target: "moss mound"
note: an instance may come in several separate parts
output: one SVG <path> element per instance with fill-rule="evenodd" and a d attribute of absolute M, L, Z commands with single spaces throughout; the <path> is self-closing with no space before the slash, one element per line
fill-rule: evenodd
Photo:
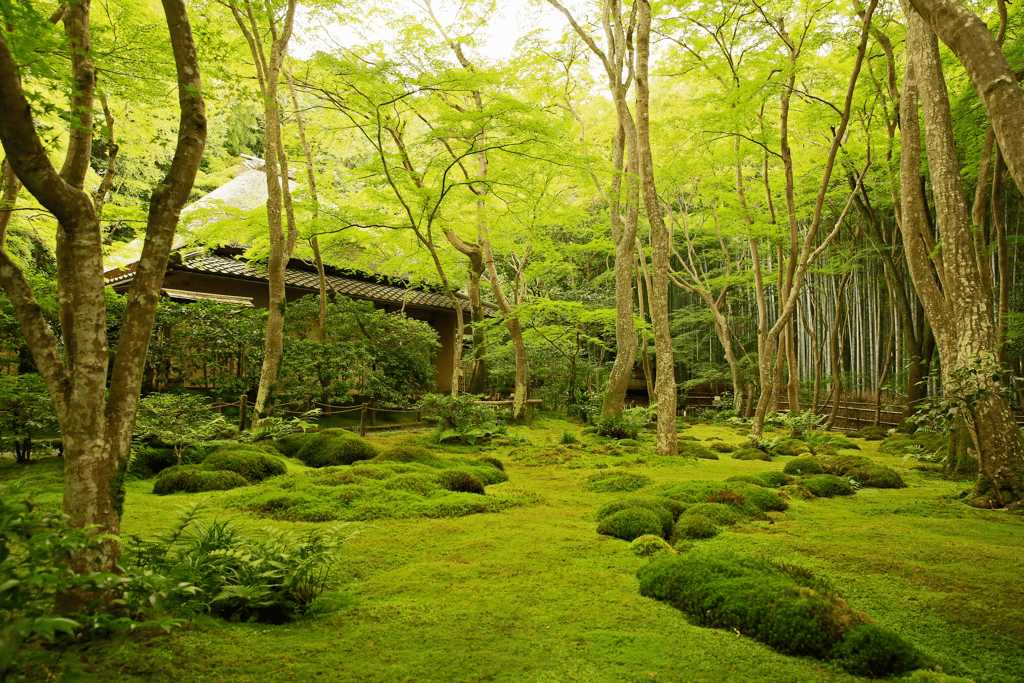
<path fill-rule="evenodd" d="M 845 670 L 855 675 L 874 678 L 881 678 L 893 675 L 898 675 L 920 667 L 924 664 L 924 656 L 914 645 L 902 639 L 898 634 L 871 623 L 857 625 L 848 631 L 843 638 L 833 649 L 831 654 Z"/>
<path fill-rule="evenodd" d="M 699 442 L 691 441 L 678 441 L 678 453 L 680 456 L 700 459 L 715 460 L 719 459 L 718 454 Z"/>
<path fill-rule="evenodd" d="M 708 517 L 698 514 L 692 515 L 684 515 L 679 518 L 673 529 L 672 539 L 677 541 L 676 546 L 679 545 L 678 541 L 705 539 L 714 537 L 719 533 L 719 529 L 715 525 Z"/>
<path fill-rule="evenodd" d="M 731 526 L 738 523 L 744 519 L 745 515 L 731 506 L 721 503 L 702 503 L 689 508 L 682 517 L 695 515 L 702 516 L 708 519 L 717 526 Z"/>
<path fill-rule="evenodd" d="M 812 493 L 815 497 L 824 498 L 830 498 L 839 495 L 851 495 L 855 493 L 854 488 L 845 480 L 833 474 L 820 474 L 801 478 L 798 482 L 799 486 Z"/>
<path fill-rule="evenodd" d="M 797 476 L 802 476 L 818 474 L 824 474 L 826 470 L 824 463 L 821 459 L 811 456 L 803 456 L 786 463 L 783 469 L 783 474 Z"/>
<path fill-rule="evenodd" d="M 237 449 L 220 447 L 205 459 L 201 466 L 204 470 L 217 471 L 230 471 L 239 474 L 249 482 L 258 482 L 270 477 L 284 474 L 287 468 L 280 458 L 269 455 L 261 450 Z"/>
<path fill-rule="evenodd" d="M 437 479 L 443 489 L 454 492 L 472 493 L 481 495 L 485 495 L 485 486 L 483 481 L 472 473 L 462 469 L 454 469 L 449 469 L 443 470 L 437 475 Z"/>
<path fill-rule="evenodd" d="M 436 467 L 441 463 L 443 467 L 443 460 L 426 448 L 421 446 L 403 444 L 392 447 L 381 452 L 374 459 L 375 462 L 392 462 L 409 463 L 414 462 Z"/>
<path fill-rule="evenodd" d="M 793 438 L 786 438 L 778 440 L 773 450 L 778 455 L 797 456 L 811 453 L 811 447 L 805 442 L 801 440 Z"/>
<path fill-rule="evenodd" d="M 240 474 L 230 471 L 210 471 L 194 465 L 184 465 L 171 467 L 163 470 L 157 477 L 154 483 L 153 494 L 162 495 L 179 492 L 195 493 L 204 491 L 225 490 L 246 486 L 250 483 Z"/>
<path fill-rule="evenodd" d="M 718 453 L 731 453 L 735 451 L 736 447 L 721 441 L 716 441 L 707 444 L 707 448 Z"/>
<path fill-rule="evenodd" d="M 286 457 L 295 457 L 298 452 L 312 434 L 297 432 L 282 437 L 274 442 L 274 446 L 280 453 Z"/>
<path fill-rule="evenodd" d="M 860 630 L 871 622 L 866 615 L 853 609 L 826 586 L 798 573 L 789 573 L 760 558 L 724 552 L 712 552 L 695 549 L 680 555 L 659 555 L 638 571 L 641 594 L 668 602 L 684 612 L 699 626 L 734 630 L 750 636 L 785 654 L 837 659 L 840 665 L 861 667 L 863 671 L 885 670 L 889 673 L 902 673 L 917 667 L 921 656 L 904 656 L 915 649 L 896 635 L 879 629 Z M 856 661 L 851 652 L 858 652 Z"/>
<path fill-rule="evenodd" d="M 902 488 L 906 486 L 900 474 L 890 467 L 876 463 L 869 458 L 863 456 L 847 455 L 839 455 L 829 459 L 826 464 L 828 468 L 832 473 L 842 476 L 850 477 L 857 481 L 861 486 L 879 488 Z"/>
<path fill-rule="evenodd" d="M 646 535 L 660 536 L 663 532 L 662 522 L 657 514 L 651 510 L 640 507 L 631 507 L 610 515 L 601 521 L 597 529 L 598 534 L 608 535 L 627 541 L 632 541 L 639 537 Z"/>
<path fill-rule="evenodd" d="M 177 465 L 178 460 L 173 448 L 158 448 L 144 445 L 133 449 L 129 470 L 131 476 L 142 479 L 148 479 L 171 467 Z"/>
<path fill-rule="evenodd" d="M 637 496 L 617 499 L 602 505 L 597 511 L 596 516 L 599 522 L 624 510 L 635 508 L 648 509 L 658 516 L 661 524 L 661 529 L 658 534 L 667 538 L 671 533 L 674 522 L 684 510 L 679 504 L 664 498 Z"/>
<path fill-rule="evenodd" d="M 357 461 L 374 459 L 378 453 L 376 448 L 369 442 L 346 430 L 338 429 L 327 429 L 310 436 L 296 453 L 296 457 L 308 466 L 318 468 L 340 465 L 346 465 Z"/>
<path fill-rule="evenodd" d="M 631 553 L 639 557 L 651 557 L 660 553 L 666 552 L 674 554 L 675 552 L 670 544 L 660 536 L 654 535 L 644 535 L 633 540 L 628 548 Z"/>
<path fill-rule="evenodd" d="M 771 456 L 768 454 L 756 448 L 746 446 L 737 450 L 732 453 L 731 457 L 738 460 L 752 460 L 771 461 Z"/>
<path fill-rule="evenodd" d="M 886 454 L 901 456 L 913 451 L 919 451 L 927 453 L 935 453 L 947 449 L 949 444 L 949 439 L 947 435 L 931 432 L 917 431 L 912 435 L 896 433 L 886 438 L 879 447 L 879 451 Z"/>
<path fill-rule="evenodd" d="M 444 488 L 437 474 L 422 472 L 411 472 L 409 473 L 399 474 L 384 481 L 383 486 L 388 489 L 410 492 L 422 496 L 428 496 L 435 491 Z"/>
<path fill-rule="evenodd" d="M 618 470 L 599 472 L 589 476 L 584 484 L 584 488 L 596 492 L 603 492 L 607 493 L 636 491 L 653 483 L 653 479 L 646 475 Z"/>

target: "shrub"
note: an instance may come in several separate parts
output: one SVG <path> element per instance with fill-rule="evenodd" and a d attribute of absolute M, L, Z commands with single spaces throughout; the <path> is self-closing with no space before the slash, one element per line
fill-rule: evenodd
<path fill-rule="evenodd" d="M 771 456 L 768 454 L 756 448 L 750 447 L 743 447 L 732 453 L 732 458 L 739 460 L 752 460 L 771 461 Z"/>
<path fill-rule="evenodd" d="M 578 433 L 568 430 L 562 431 L 560 442 L 563 444 L 575 444 L 579 443 L 579 437 Z"/>
<path fill-rule="evenodd" d="M 624 412 L 622 417 L 607 417 L 598 419 L 595 424 L 599 435 L 606 436 L 615 439 L 637 439 L 640 431 L 643 427 L 646 421 L 638 415 L 632 413 Z"/>
<path fill-rule="evenodd" d="M 621 511 L 633 508 L 641 508 L 650 510 L 658 516 L 662 526 L 659 535 L 667 538 L 671 533 L 673 524 L 678 516 L 663 499 L 651 497 L 631 497 L 627 498 L 621 498 L 603 505 L 598 509 L 596 515 L 599 522 Z"/>
<path fill-rule="evenodd" d="M 249 482 L 257 482 L 272 476 L 282 475 L 288 470 L 281 459 L 257 450 L 218 449 L 206 458 L 201 465 L 202 469 L 214 471 L 230 471 L 239 474 Z"/>
<path fill-rule="evenodd" d="M 673 527 L 672 539 L 705 539 L 714 537 L 719 533 L 719 529 L 704 515 L 694 514 L 696 515 L 682 515 Z"/>
<path fill-rule="evenodd" d="M 153 477 L 162 471 L 177 464 L 177 458 L 173 448 L 159 448 L 144 445 L 132 448 L 132 457 L 129 467 L 129 471 L 132 476 L 144 479 Z"/>
<path fill-rule="evenodd" d="M 205 523 L 198 519 L 198 506 L 183 515 L 169 531 L 141 543 L 135 550 L 135 560 L 140 566 L 164 573 L 179 582 L 193 585 L 198 589 L 183 601 L 186 607 L 230 619 L 283 623 L 307 612 L 314 600 L 326 590 L 331 571 L 338 558 L 340 547 L 352 535 L 343 533 L 339 527 L 314 529 L 300 536 L 289 532 L 268 528 L 253 534 L 244 531 L 241 526 L 229 521 Z"/>
<path fill-rule="evenodd" d="M 377 456 L 377 449 L 369 442 L 345 430 L 335 430 L 331 429 L 322 431 L 311 436 L 296 453 L 296 457 L 310 467 L 324 467 L 338 465 L 347 465 L 360 460 L 369 460 Z"/>
<path fill-rule="evenodd" d="M 428 473 L 403 473 L 386 480 L 383 484 L 385 488 L 412 492 L 422 496 L 427 496 L 434 491 L 442 488 L 439 478 L 436 474 Z"/>
<path fill-rule="evenodd" d="M 719 459 L 718 455 L 703 444 L 687 441 L 678 441 L 678 453 L 680 456 L 700 459 L 715 460 Z"/>
<path fill-rule="evenodd" d="M 793 576 L 773 566 L 763 559 L 729 553 L 694 550 L 679 556 L 659 556 L 638 571 L 641 594 L 671 603 L 691 617 L 697 624 L 707 627 L 731 629 L 753 637 L 786 654 L 826 657 L 843 635 L 855 626 L 869 622 L 865 615 L 850 608 L 842 599 L 819 584 Z"/>
<path fill-rule="evenodd" d="M 799 476 L 818 474 L 822 474 L 826 472 L 823 462 L 818 458 L 811 456 L 801 456 L 787 463 L 782 470 L 784 474 Z"/>
<path fill-rule="evenodd" d="M 893 632 L 873 624 L 860 624 L 849 630 L 833 650 L 832 655 L 844 669 L 855 675 L 876 678 L 902 674 L 922 666 L 925 660 L 919 649 Z"/>
<path fill-rule="evenodd" d="M 443 466 L 444 461 L 426 448 L 421 446 L 402 444 L 383 451 L 373 459 L 376 462 L 385 462 L 389 461 L 394 462 L 409 463 L 413 462 L 428 465 L 434 467 Z"/>
<path fill-rule="evenodd" d="M 300 432 L 296 432 L 284 436 L 274 442 L 275 448 L 283 455 L 287 457 L 295 457 L 300 449 L 313 434 L 309 434 Z"/>
<path fill-rule="evenodd" d="M 590 475 L 584 483 L 584 488 L 596 492 L 628 492 L 637 490 L 653 483 L 652 479 L 646 475 L 616 470 L 601 472 Z"/>
<path fill-rule="evenodd" d="M 811 453 L 811 448 L 804 441 L 794 438 L 785 438 L 777 441 L 773 450 L 777 455 L 796 456 Z"/>
<path fill-rule="evenodd" d="M 843 479 L 835 475 L 829 474 L 820 474 L 802 478 L 798 482 L 800 486 L 809 491 L 815 496 L 829 498 L 839 495 L 851 495 L 856 492 L 851 485 Z"/>
<path fill-rule="evenodd" d="M 602 520 L 596 529 L 599 534 L 607 535 L 627 541 L 632 541 L 640 536 L 649 535 L 659 535 L 663 533 L 662 522 L 657 514 L 651 510 L 640 507 L 631 507 L 615 513 Z"/>
<path fill-rule="evenodd" d="M 872 441 L 879 441 L 885 439 L 888 434 L 886 428 L 879 426 L 865 426 L 859 430 L 865 440 Z"/>
<path fill-rule="evenodd" d="M 248 485 L 249 483 L 242 475 L 231 471 L 210 471 L 194 465 L 183 465 L 165 469 L 157 477 L 154 483 L 153 494 L 164 495 L 177 492 L 183 492 L 192 493 L 217 490 L 226 490 Z"/>
<path fill-rule="evenodd" d="M 656 535 L 645 535 L 637 538 L 632 541 L 629 547 L 629 551 L 633 554 L 640 557 L 650 557 L 665 552 L 674 554 L 675 552 L 670 544 L 661 537 Z"/>
<path fill-rule="evenodd" d="M 715 524 L 719 526 L 730 526 L 735 524 L 743 519 L 743 515 L 731 507 L 720 503 L 702 503 L 690 508 L 682 516 L 695 515 L 700 515 L 706 517 Z"/>
<path fill-rule="evenodd" d="M 443 470 L 437 475 L 441 487 L 449 491 L 457 492 L 472 493 L 483 495 L 485 494 L 485 487 L 483 481 L 473 474 L 464 470 L 454 468 Z"/>

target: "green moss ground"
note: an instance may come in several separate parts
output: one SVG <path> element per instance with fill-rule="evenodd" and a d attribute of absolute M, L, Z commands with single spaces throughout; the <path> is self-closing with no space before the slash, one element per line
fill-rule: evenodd
<path fill-rule="evenodd" d="M 579 448 L 558 443 L 568 423 L 551 418 L 515 430 L 530 438 L 526 446 L 453 447 L 446 452 L 497 456 L 504 461 L 511 481 L 487 488 L 490 493 L 513 487 L 541 496 L 541 504 L 451 519 L 407 519 L 370 521 L 348 545 L 345 561 L 322 614 L 283 626 L 233 624 L 204 618 L 171 634 L 93 643 L 67 651 L 52 670 L 68 681 L 678 681 L 861 681 L 824 662 L 784 656 L 737 634 L 691 626 L 677 609 L 640 596 L 634 572 L 648 560 L 632 556 L 626 542 L 596 534 L 595 509 L 622 494 L 590 492 L 582 485 L 589 475 L 616 466 L 654 479 L 639 495 L 681 480 L 722 480 L 733 475 L 781 469 L 790 458 L 761 461 L 659 459 L 650 440 L 629 448 L 586 434 Z M 908 489 L 863 489 L 852 497 L 792 502 L 789 511 L 771 514 L 773 520 L 736 526 L 701 544 L 754 553 L 807 568 L 829 581 L 852 606 L 923 647 L 947 672 L 982 682 L 1024 681 L 1021 567 L 1024 563 L 1024 518 L 971 509 L 951 499 L 972 483 L 942 481 L 909 469 L 900 458 L 877 454 L 877 443 L 858 440 L 863 454 L 900 470 Z M 218 506 L 228 493 L 153 495 L 151 481 L 129 482 L 124 534 L 147 535 L 165 527 L 175 510 L 195 500 L 204 500 L 212 513 L 262 527 L 267 523 Z M 47 488 L 43 503 L 59 504 L 59 472 L 52 461 L 29 466 Z M 732 430 L 697 425 L 686 432 L 703 440 L 714 435 L 734 445 L 745 441 Z M 371 437 L 381 449 L 424 434 L 394 434 Z M 25 471 L 4 465 L 0 480 L 23 476 Z M 271 522 L 281 528 L 308 528 L 310 524 Z M 297 461 L 288 461 L 290 471 L 304 469 Z"/>

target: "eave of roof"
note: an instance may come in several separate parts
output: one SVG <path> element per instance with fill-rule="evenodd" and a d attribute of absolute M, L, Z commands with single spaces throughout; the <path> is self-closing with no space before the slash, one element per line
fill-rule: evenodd
<path fill-rule="evenodd" d="M 366 282 L 333 275 L 327 275 L 328 288 L 336 293 L 353 298 L 369 300 L 397 306 L 408 306 L 427 309 L 452 311 L 452 304 L 448 297 L 440 294 L 378 283 Z M 268 274 L 264 267 L 243 261 L 220 256 L 201 254 L 186 257 L 180 264 L 170 264 L 169 269 L 260 282 L 267 282 Z M 294 269 L 287 269 L 285 273 L 285 286 L 316 292 L 320 290 L 317 274 Z M 117 288 L 127 284 L 134 278 L 134 269 L 130 272 L 124 273 L 107 280 L 107 285 Z M 461 308 L 471 313 L 470 301 L 460 296 Z M 485 311 L 489 316 L 497 313 L 496 307 L 485 303 Z"/>

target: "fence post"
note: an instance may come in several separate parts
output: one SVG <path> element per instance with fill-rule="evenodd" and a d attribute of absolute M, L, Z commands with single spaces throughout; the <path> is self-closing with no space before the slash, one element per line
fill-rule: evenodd
<path fill-rule="evenodd" d="M 240 396 L 239 405 L 239 433 L 245 430 L 246 415 L 247 401 L 247 396 L 244 394 Z"/>
<path fill-rule="evenodd" d="M 368 409 L 370 413 L 370 423 L 372 427 L 377 427 L 376 408 L 370 405 Z"/>
<path fill-rule="evenodd" d="M 421 422 L 422 420 L 422 411 L 417 409 L 416 414 L 416 422 Z"/>
<path fill-rule="evenodd" d="M 365 437 L 366 431 L 366 427 L 365 423 L 366 419 L 367 405 L 365 402 L 361 407 L 360 416 L 360 424 L 359 433 L 361 437 Z"/>

